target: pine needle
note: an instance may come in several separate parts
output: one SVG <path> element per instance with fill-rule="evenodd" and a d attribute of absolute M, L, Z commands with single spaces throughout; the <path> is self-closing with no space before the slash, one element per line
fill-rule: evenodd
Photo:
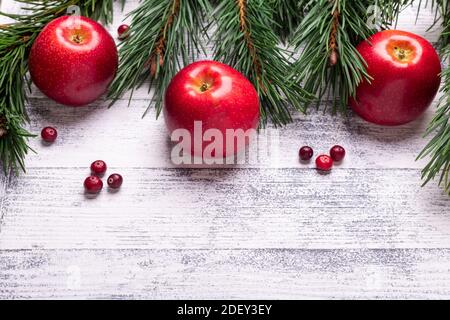
<path fill-rule="evenodd" d="M 422 171 L 422 178 L 424 181 L 423 185 L 425 185 L 439 176 L 438 184 L 450 195 L 450 67 L 448 64 L 450 63 L 450 2 L 446 0 L 433 2 L 433 6 L 438 6 L 441 15 L 437 21 L 441 21 L 444 29 L 440 41 L 443 59 L 447 64 L 446 68 L 442 74 L 442 87 L 441 91 L 443 95 L 440 101 L 437 111 L 426 132 L 426 136 L 433 136 L 417 159 L 421 159 L 428 157 L 432 158 Z"/>
<path fill-rule="evenodd" d="M 126 41 L 121 42 L 119 53 L 119 69 L 115 79 L 111 85 L 109 91 L 108 98 L 112 100 L 111 106 L 126 92 L 141 87 L 150 78 L 150 87 L 155 86 L 155 92 L 150 104 L 154 103 L 158 117 L 161 111 L 164 93 L 166 88 L 173 77 L 180 69 L 196 59 L 203 49 L 202 41 L 205 34 L 204 25 L 206 14 L 209 10 L 209 1 L 205 0 L 190 1 L 174 0 L 143 0 L 139 6 L 127 16 L 131 18 L 130 34 Z M 130 102 L 132 97 L 131 93 Z"/>

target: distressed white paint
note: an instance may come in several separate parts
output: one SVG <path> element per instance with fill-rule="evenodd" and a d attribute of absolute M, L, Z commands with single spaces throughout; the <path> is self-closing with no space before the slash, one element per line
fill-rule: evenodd
<path fill-rule="evenodd" d="M 403 169 L 385 170 L 337 169 L 324 177 L 312 169 L 186 169 L 120 168 L 110 169 L 124 174 L 125 182 L 120 193 L 103 192 L 94 199 L 87 198 L 84 194 L 81 182 L 87 173 L 87 168 L 33 168 L 24 176 L 9 185 L 4 205 L 6 214 L 2 225 L 0 249 L 45 248 L 138 248 L 142 249 L 179 248 L 200 249 L 217 248 L 409 248 L 450 248 L 450 223 L 447 211 L 449 200 L 432 187 L 421 189 L 417 186 L 418 170 Z"/>
<path fill-rule="evenodd" d="M 418 122 L 395 128 L 382 128 L 371 125 L 354 116 L 345 119 L 313 112 L 307 117 L 297 115 L 294 123 L 278 131 L 280 140 L 279 149 L 260 146 L 259 161 L 250 165 L 213 169 L 177 169 L 169 161 L 170 146 L 162 119 L 156 120 L 153 112 L 140 119 L 150 100 L 145 87 L 136 93 L 129 109 L 125 98 L 110 109 L 101 101 L 87 108 L 69 108 L 56 105 L 34 89 L 29 108 L 31 120 L 30 130 L 37 132 L 46 124 L 58 127 L 59 139 L 49 147 L 36 139 L 30 143 L 37 152 L 27 158 L 28 173 L 19 177 L 0 178 L 0 298 L 450 298 L 450 200 L 433 184 L 420 189 L 420 171 L 424 162 L 416 162 L 415 158 L 426 142 L 421 136 L 433 113 L 431 108 Z M 89 172 L 88 167 L 94 159 L 105 159 L 112 171 L 123 173 L 125 183 L 118 193 L 103 192 L 94 198 L 85 196 L 81 182 Z M 309 165 L 298 164 L 297 148 L 305 143 L 311 145 L 319 152 L 326 152 L 335 142 L 345 145 L 349 156 L 328 175 L 320 175 Z M 434 15 L 423 10 L 415 26 L 415 10 L 407 9 L 400 19 L 399 28 L 419 33 L 433 42 L 437 40 L 438 30 L 426 31 Z M 12 12 L 18 8 L 15 2 L 8 0 L 2 3 L 2 9 Z M 136 6 L 137 1 L 129 1 L 126 11 Z M 116 18 L 112 33 L 122 20 Z"/>
<path fill-rule="evenodd" d="M 277 249 L 255 250 L 58 250 L 0 251 L 0 273 L 0 297 L 17 298 L 106 298 L 121 299 L 140 298 L 163 299 L 169 297 L 177 299 L 228 299 L 232 298 L 279 299 L 305 298 L 309 299 L 330 298 L 389 298 L 393 299 L 416 298 L 433 298 L 448 299 L 450 295 L 450 251 L 446 249 L 329 250 L 283 250 Z"/>

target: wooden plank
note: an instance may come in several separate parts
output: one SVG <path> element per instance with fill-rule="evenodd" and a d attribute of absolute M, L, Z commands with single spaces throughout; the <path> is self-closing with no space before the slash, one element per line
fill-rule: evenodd
<path fill-rule="evenodd" d="M 119 193 L 111 193 L 104 189 L 94 200 L 84 194 L 82 183 L 89 170 L 85 168 L 33 168 L 9 186 L 4 203 L 5 214 L 0 241 L 0 249 L 41 248 L 142 248 L 146 249 L 173 248 L 369 248 L 450 248 L 450 199 L 433 185 L 423 189 L 418 188 L 419 170 L 366 170 L 336 168 L 330 175 L 322 175 L 313 169 L 243 169 L 191 170 L 136 168 L 111 168 L 110 172 L 118 171 L 124 175 L 124 184 Z"/>
<path fill-rule="evenodd" d="M 450 299 L 450 250 L 444 249 L 422 250 L 418 249 L 354 250 L 275 250 L 56 250 L 26 250 L 12 251 L 4 250 L 0 252 L 0 299 L 12 298 L 52 299 L 57 298 L 96 299 L 100 298 L 125 299 L 225 299 L 284 299 L 355 298 L 372 299 L 376 298 L 401 299 Z"/>
<path fill-rule="evenodd" d="M 2 222 L 4 214 L 6 210 L 5 208 L 4 210 L 4 201 L 6 194 L 6 190 L 8 183 L 7 178 L 4 174 L 0 174 L 0 234 L 1 232 Z"/>
<path fill-rule="evenodd" d="M 162 119 L 156 121 L 153 110 L 144 120 L 140 118 L 151 99 L 145 86 L 136 93 L 129 109 L 125 97 L 108 111 L 103 100 L 87 108 L 70 108 L 59 106 L 34 89 L 29 108 L 31 119 L 30 129 L 37 134 L 44 125 L 55 125 L 61 135 L 54 145 L 48 146 L 35 139 L 30 143 L 39 153 L 28 157 L 29 174 L 7 180 L 0 175 L 0 298 L 251 298 L 255 299 L 286 298 L 450 298 L 450 200 L 433 184 L 421 190 L 419 175 L 424 162 L 415 162 L 414 158 L 426 142 L 420 137 L 432 115 L 432 108 L 417 122 L 397 128 L 385 128 L 373 126 L 356 117 L 340 118 L 313 112 L 307 117 L 297 116 L 294 123 L 279 131 L 279 144 L 265 145 L 264 137 L 257 151 L 261 158 L 255 164 L 217 169 L 175 169 L 169 159 L 170 147 Z M 121 172 L 126 180 L 118 193 L 104 191 L 95 198 L 85 196 L 82 187 L 90 162 L 98 158 L 106 159 L 112 171 Z M 303 144 L 310 144 L 319 152 L 325 152 L 335 143 L 343 144 L 348 150 L 348 158 L 329 175 L 320 175 L 309 165 L 298 164 L 297 149 Z M 434 17 L 430 10 L 423 10 L 415 24 L 415 8 L 407 8 L 400 19 L 399 28 L 420 34 L 435 43 L 440 29 L 426 30 Z M 122 18 L 117 5 L 116 18 L 109 30 L 114 37 Z M 17 13 L 17 1 L 5 0 L 0 7 Z M 127 1 L 126 12 L 137 5 L 137 0 Z"/>

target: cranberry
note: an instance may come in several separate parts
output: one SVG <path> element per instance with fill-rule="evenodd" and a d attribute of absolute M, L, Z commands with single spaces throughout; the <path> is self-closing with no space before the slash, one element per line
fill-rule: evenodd
<path fill-rule="evenodd" d="M 346 153 L 344 148 L 338 145 L 336 145 L 332 147 L 330 151 L 330 155 L 333 160 L 338 162 L 344 159 Z"/>
<path fill-rule="evenodd" d="M 47 142 L 53 142 L 56 140 L 57 136 L 57 131 L 55 128 L 51 127 L 46 127 L 42 129 L 41 134 L 42 139 Z"/>
<path fill-rule="evenodd" d="M 318 170 L 328 171 L 331 170 L 331 169 L 333 165 L 333 160 L 330 156 L 326 155 L 321 155 L 316 158 L 316 166 Z"/>
<path fill-rule="evenodd" d="M 129 26 L 125 24 L 123 24 L 119 26 L 117 30 L 119 39 L 122 40 L 123 40 L 127 38 L 129 34 Z"/>
<path fill-rule="evenodd" d="M 84 182 L 84 186 L 86 191 L 89 193 L 98 193 L 103 187 L 103 183 L 101 179 L 96 176 L 92 176 L 94 175 L 87 177 Z"/>
<path fill-rule="evenodd" d="M 92 173 L 101 175 L 105 173 L 107 169 L 107 167 L 106 163 L 102 160 L 97 160 L 92 163 L 90 168 L 91 168 Z"/>
<path fill-rule="evenodd" d="M 110 187 L 115 189 L 118 188 L 122 185 L 123 179 L 121 175 L 120 174 L 114 173 L 109 176 L 107 182 L 109 186 Z"/>
<path fill-rule="evenodd" d="M 301 160 L 306 161 L 311 159 L 313 155 L 313 149 L 311 147 L 307 146 L 303 146 L 299 151 L 299 155 Z"/>

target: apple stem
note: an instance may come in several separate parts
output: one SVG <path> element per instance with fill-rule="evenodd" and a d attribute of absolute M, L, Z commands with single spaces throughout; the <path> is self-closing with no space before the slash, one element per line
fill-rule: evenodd
<path fill-rule="evenodd" d="M 406 50 L 398 47 L 394 47 L 395 53 L 396 54 L 398 59 L 400 60 L 404 60 L 406 59 L 408 54 Z"/>
<path fill-rule="evenodd" d="M 201 87 L 200 86 L 200 91 L 203 92 L 207 91 L 209 89 L 209 85 L 207 83 L 203 83 Z"/>
<path fill-rule="evenodd" d="M 81 44 L 83 40 L 81 36 L 79 34 L 75 34 L 72 38 L 73 41 L 78 44 Z"/>

